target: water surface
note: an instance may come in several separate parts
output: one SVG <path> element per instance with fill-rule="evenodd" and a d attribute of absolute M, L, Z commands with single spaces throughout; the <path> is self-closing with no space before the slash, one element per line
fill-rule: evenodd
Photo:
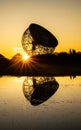
<path fill-rule="evenodd" d="M 14 130 L 18 129 L 23 130 L 46 130 L 44 129 L 51 130 L 63 130 L 67 129 L 80 130 L 81 128 L 81 76 L 77 77 L 73 79 L 70 79 L 70 77 L 48 77 L 50 78 L 44 77 L 9 77 L 5 76 L 0 78 L 0 129 L 3 130 L 7 129 Z"/>

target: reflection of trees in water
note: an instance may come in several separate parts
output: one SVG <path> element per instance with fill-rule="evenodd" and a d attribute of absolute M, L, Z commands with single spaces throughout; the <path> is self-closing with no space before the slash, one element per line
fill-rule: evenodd
<path fill-rule="evenodd" d="M 38 105 L 42 103 L 51 97 L 57 90 L 59 86 L 59 85 L 55 79 L 54 77 L 28 77 L 24 80 L 23 85 L 23 92 L 25 97 L 29 100 L 32 105 Z"/>

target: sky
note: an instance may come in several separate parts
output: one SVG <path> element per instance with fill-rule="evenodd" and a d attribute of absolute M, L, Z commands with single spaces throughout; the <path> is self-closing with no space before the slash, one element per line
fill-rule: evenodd
<path fill-rule="evenodd" d="M 68 52 L 70 48 L 71 49 L 75 49 L 77 51 L 81 51 L 81 0 L 0 0 L 0 42 L 0 53 L 10 58 L 11 57 L 15 54 L 21 52 L 19 53 L 24 52 L 22 46 L 21 41 L 23 33 L 26 29 L 32 23 L 36 23 L 46 28 L 55 35 L 58 40 L 59 43 L 55 50 L 56 52 L 60 52 L 64 51 Z"/>

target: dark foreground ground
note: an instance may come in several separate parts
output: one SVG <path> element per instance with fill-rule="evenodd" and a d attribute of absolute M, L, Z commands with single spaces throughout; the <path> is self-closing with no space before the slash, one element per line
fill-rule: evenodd
<path fill-rule="evenodd" d="M 53 76 L 51 75 L 56 76 L 65 76 L 69 75 L 72 76 L 81 75 L 81 53 L 76 53 L 70 54 L 64 53 L 60 53 L 58 54 L 54 54 L 52 55 L 48 54 L 44 55 L 40 55 L 32 56 L 29 60 L 24 62 L 22 59 L 22 56 L 19 54 L 17 54 L 10 59 L 5 58 L 3 55 L 0 55 L 0 73 L 1 77 L 3 75 L 7 75 L 24 76 L 45 76 L 43 75 L 50 76 L 48 75 Z"/>

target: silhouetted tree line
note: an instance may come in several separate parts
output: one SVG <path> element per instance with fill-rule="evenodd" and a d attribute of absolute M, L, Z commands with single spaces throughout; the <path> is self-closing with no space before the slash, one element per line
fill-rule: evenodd
<path fill-rule="evenodd" d="M 51 64 L 70 64 L 68 65 L 73 64 L 81 64 L 81 52 L 77 52 L 77 54 L 75 50 L 70 50 L 70 52 L 69 53 L 63 52 L 52 54 L 40 55 L 32 56 L 32 58 L 35 58 L 33 59 L 41 63 L 42 61 L 42 63 Z"/>
<path fill-rule="evenodd" d="M 10 59 L 7 58 L 0 54 L 0 75 L 36 75 L 34 74 L 38 75 L 36 74 L 41 75 L 39 74 L 44 75 L 45 75 L 47 71 L 44 72 L 45 67 L 50 65 L 55 66 L 56 72 L 57 74 L 57 71 L 61 70 L 56 68 L 62 67 L 61 68 L 61 69 L 66 70 L 66 69 L 65 65 L 66 66 L 70 67 L 71 65 L 71 70 L 73 66 L 74 67 L 76 68 L 73 68 L 77 70 L 79 67 L 80 71 L 81 74 L 81 52 L 77 52 L 77 54 L 75 50 L 70 50 L 69 53 L 63 52 L 52 54 L 37 55 L 33 55 L 29 60 L 24 62 L 22 59 L 22 58 L 21 54 L 17 54 Z M 41 67 L 42 66 L 44 65 L 44 68 L 42 67 L 42 70 Z M 65 68 L 63 68 L 64 65 Z M 68 70 L 70 69 L 69 67 Z"/>

